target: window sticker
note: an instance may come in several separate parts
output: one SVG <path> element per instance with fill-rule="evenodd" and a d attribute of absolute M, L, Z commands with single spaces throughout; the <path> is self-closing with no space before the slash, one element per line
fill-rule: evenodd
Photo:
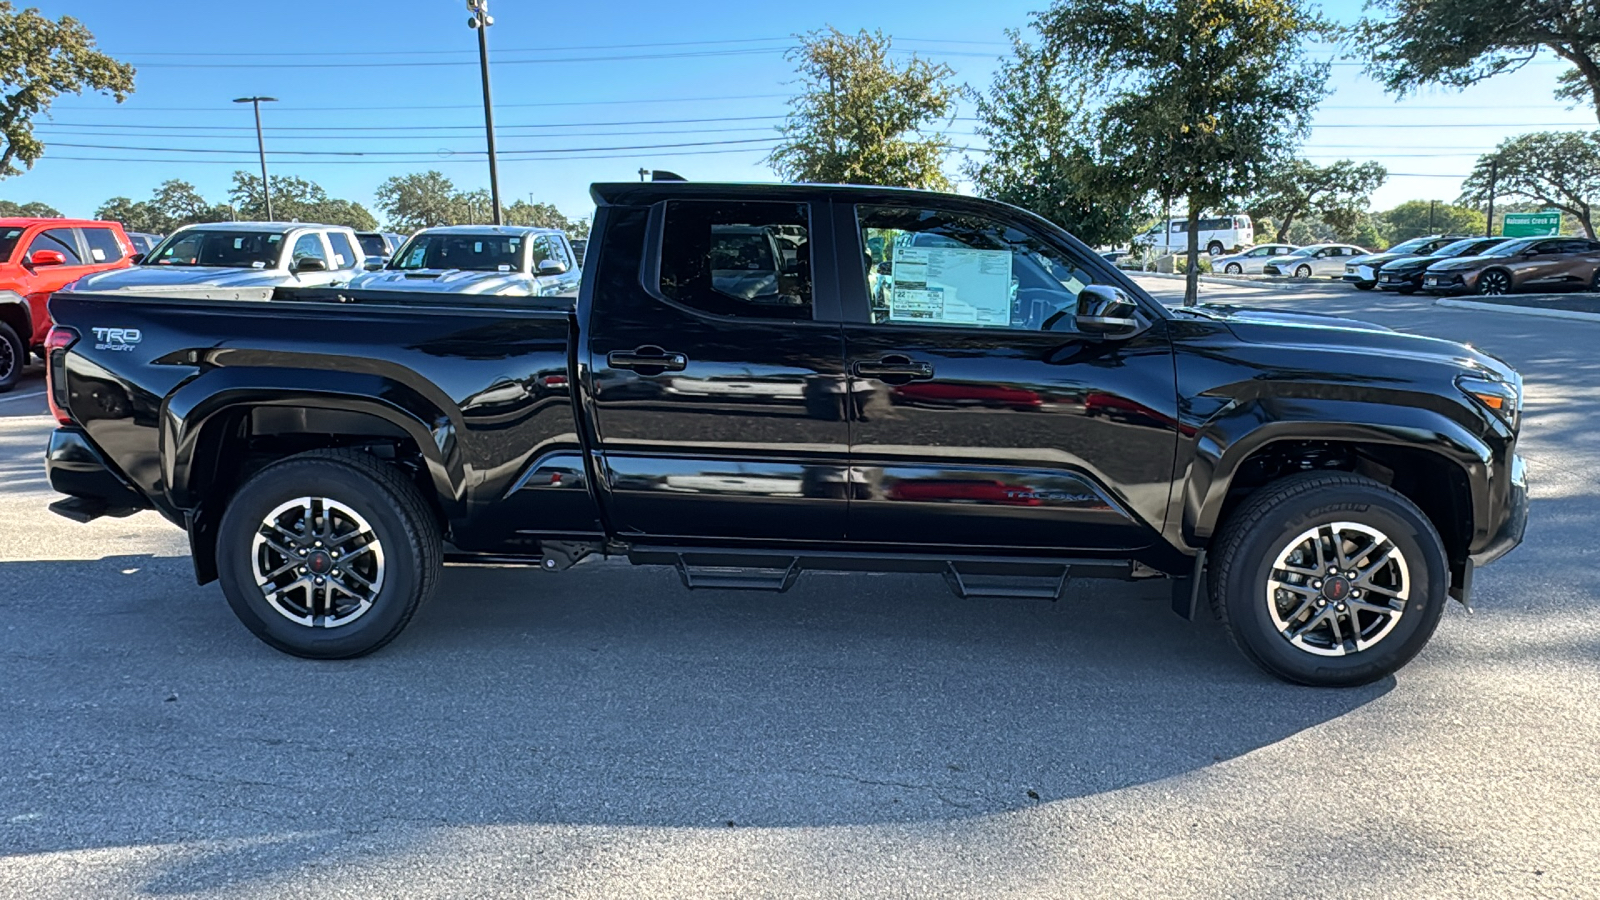
<path fill-rule="evenodd" d="M 106 255 L 103 249 L 99 248 L 91 248 L 91 257 L 97 262 L 104 262 L 106 258 Z"/>
<path fill-rule="evenodd" d="M 913 321 L 1009 327 L 1011 315 L 1010 289 L 1011 285 L 1012 253 L 1008 251 L 902 246 L 897 249 L 892 268 L 893 287 L 889 299 L 889 321 Z"/>

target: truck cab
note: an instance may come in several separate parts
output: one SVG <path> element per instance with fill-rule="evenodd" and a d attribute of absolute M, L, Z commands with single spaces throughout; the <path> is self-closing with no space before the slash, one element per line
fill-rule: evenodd
<path fill-rule="evenodd" d="M 42 356 L 42 348 L 51 324 L 46 302 L 52 293 L 86 275 L 131 266 L 135 251 L 120 223 L 79 219 L 13 217 L 0 219 L 0 392 L 12 389 L 31 351 Z"/>

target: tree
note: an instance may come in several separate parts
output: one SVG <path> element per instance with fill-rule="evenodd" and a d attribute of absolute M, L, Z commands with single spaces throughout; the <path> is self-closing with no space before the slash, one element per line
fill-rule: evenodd
<path fill-rule="evenodd" d="M 134 90 L 134 68 L 97 51 L 92 33 L 77 20 L 69 16 L 52 21 L 31 8 L 16 12 L 10 0 L 0 0 L 0 142 L 0 179 L 30 169 L 45 151 L 44 144 L 33 135 L 33 119 L 48 110 L 56 97 L 63 93 L 81 94 L 86 90 L 112 95 L 119 104 Z"/>
<path fill-rule="evenodd" d="M 33 218 L 62 217 L 62 213 L 49 205 L 41 202 L 31 202 L 23 204 L 19 204 L 12 201 L 0 200 L 0 217 L 24 217 Z"/>
<path fill-rule="evenodd" d="M 1294 159 L 1270 171 L 1260 192 L 1248 205 L 1249 214 L 1255 219 L 1270 218 L 1276 225 L 1275 241 L 1284 242 L 1298 218 L 1311 214 L 1342 234 L 1354 232 L 1370 201 L 1370 195 L 1387 180 L 1387 170 L 1377 162 L 1357 163 L 1351 160 L 1341 160 L 1327 166 L 1320 166 L 1303 159 Z"/>
<path fill-rule="evenodd" d="M 1402 95 L 1429 84 L 1464 87 L 1519 68 L 1533 60 L 1541 50 L 1549 50 L 1574 65 L 1562 78 L 1556 96 L 1590 102 L 1600 118 L 1600 11 L 1593 0 L 1548 0 L 1490 3 L 1479 0 L 1375 0 L 1371 5 L 1382 14 L 1364 19 L 1355 31 L 1369 58 L 1369 71 L 1391 91 Z"/>
<path fill-rule="evenodd" d="M 1141 201 L 1138 192 L 1107 177 L 1099 146 L 1095 141 L 1097 100 L 1094 83 L 1084 77 L 1082 68 L 1067 65 L 1058 48 L 1037 47 L 1023 40 L 1017 31 L 1007 31 L 1013 45 L 1012 57 L 1003 61 L 987 94 L 977 97 L 977 134 L 987 143 L 988 151 L 963 167 L 979 195 L 1020 206 L 1054 222 L 1092 246 L 1126 242 L 1132 236 Z"/>
<path fill-rule="evenodd" d="M 1198 291 L 1198 224 L 1202 212 L 1254 192 L 1307 132 L 1311 113 L 1326 91 L 1328 65 L 1309 62 L 1301 47 L 1306 39 L 1329 32 L 1330 27 L 1299 0 L 1058 0 L 1041 18 L 1041 30 L 1050 42 L 1086 67 L 1082 77 L 1106 82 L 1109 102 L 1102 108 L 1098 130 L 1109 150 L 1108 159 L 1124 184 L 1167 201 L 1181 197 L 1187 201 L 1189 259 L 1185 304 L 1194 304 Z"/>
<path fill-rule="evenodd" d="M 431 170 L 427 172 L 387 178 L 374 193 L 379 209 L 383 211 L 391 227 L 404 232 L 411 232 L 424 228 L 456 223 L 461 217 L 463 203 L 452 182 L 440 172 Z"/>
<path fill-rule="evenodd" d="M 568 219 L 552 204 L 518 200 L 503 209 L 503 220 L 508 224 L 562 229 L 571 233 L 575 224 Z"/>
<path fill-rule="evenodd" d="M 120 222 L 129 231 L 165 234 L 185 225 L 206 222 L 229 221 L 236 217 L 227 205 L 208 203 L 189 182 L 173 179 L 158 185 L 149 201 L 133 201 L 125 197 L 114 197 L 102 204 L 95 214 L 98 219 Z"/>
<path fill-rule="evenodd" d="M 787 57 L 796 63 L 804 90 L 791 101 L 787 120 L 780 128 L 782 142 L 766 160 L 781 177 L 791 181 L 886 185 L 946 190 L 952 186 L 941 167 L 952 146 L 943 136 L 924 136 L 923 129 L 937 120 L 952 117 L 959 89 L 949 81 L 954 71 L 944 64 L 931 64 L 913 55 L 902 67 L 888 61 L 892 41 L 880 31 L 847 35 L 831 27 L 804 35 Z"/>
<path fill-rule="evenodd" d="M 1485 214 L 1473 208 L 1426 200 L 1412 200 L 1377 215 L 1377 219 L 1387 241 L 1391 244 L 1434 233 L 1447 234 L 1480 235 L 1485 233 Z"/>
<path fill-rule="evenodd" d="M 1526 199 L 1558 209 L 1572 217 L 1590 238 L 1596 236 L 1595 219 L 1600 200 L 1600 132 L 1541 132 L 1522 135 L 1506 140 L 1490 153 L 1480 156 L 1472 174 L 1464 183 L 1460 203 L 1481 205 L 1487 201 L 1492 167 L 1496 194 Z"/>
<path fill-rule="evenodd" d="M 329 197 L 324 189 L 314 182 L 294 176 L 278 176 L 271 179 L 274 213 L 279 220 L 341 225 L 364 231 L 377 229 L 377 221 L 364 207 L 352 201 Z M 265 213 L 260 177 L 242 170 L 234 172 L 230 196 L 241 219 L 265 219 Z"/>

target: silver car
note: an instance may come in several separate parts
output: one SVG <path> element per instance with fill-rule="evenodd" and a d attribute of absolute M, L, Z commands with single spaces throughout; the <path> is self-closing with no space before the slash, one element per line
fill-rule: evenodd
<path fill-rule="evenodd" d="M 1308 245 L 1284 256 L 1273 258 L 1264 264 L 1263 273 L 1267 275 L 1281 275 L 1303 280 L 1315 277 L 1342 278 L 1345 264 L 1354 257 L 1366 255 L 1370 252 L 1358 246 L 1328 243 Z"/>
<path fill-rule="evenodd" d="M 401 246 L 383 269 L 361 275 L 351 282 L 351 288 L 524 296 L 577 296 L 581 274 L 566 235 L 561 230 L 523 226 L 493 226 L 465 225 L 431 228 L 417 232 Z"/>
<path fill-rule="evenodd" d="M 179 287 L 313 287 L 345 284 L 362 271 L 364 258 L 352 228 L 303 223 L 227 222 L 190 225 L 174 231 L 143 257 L 139 265 L 87 275 L 67 287 L 71 290 L 94 290 L 158 291 Z"/>
<path fill-rule="evenodd" d="M 1290 254 L 1299 249 L 1296 245 L 1288 244 L 1272 243 L 1252 247 L 1239 252 L 1212 258 L 1212 271 L 1233 275 L 1250 274 L 1262 274 L 1264 265 L 1274 258 Z"/>

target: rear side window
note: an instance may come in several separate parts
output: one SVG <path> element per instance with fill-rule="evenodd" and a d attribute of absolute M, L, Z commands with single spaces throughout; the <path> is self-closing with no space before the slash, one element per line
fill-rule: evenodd
<path fill-rule="evenodd" d="M 111 228 L 99 227 L 83 227 L 82 231 L 92 263 L 106 263 L 115 262 L 123 258 L 124 250 Z"/>
<path fill-rule="evenodd" d="M 12 252 L 24 233 L 25 229 L 18 227 L 0 228 L 0 262 L 9 259 Z"/>
<path fill-rule="evenodd" d="M 356 254 L 348 236 L 341 232 L 328 232 L 327 237 L 336 261 L 334 268 L 342 269 L 351 268 L 356 265 Z"/>
<path fill-rule="evenodd" d="M 357 239 L 365 255 L 370 256 L 388 256 L 388 251 L 380 234 L 358 234 Z"/>
<path fill-rule="evenodd" d="M 58 228 L 46 230 L 37 235 L 30 244 L 27 253 L 30 257 L 35 252 L 42 250 L 52 250 L 61 252 L 64 256 L 66 265 L 82 265 L 83 263 L 77 251 L 77 247 L 71 228 Z"/>
<path fill-rule="evenodd" d="M 812 288 L 810 274 L 809 220 L 806 204 L 702 201 L 670 201 L 666 204 L 661 254 L 660 293 L 671 300 L 702 311 L 719 315 L 805 320 L 812 318 Z"/>
<path fill-rule="evenodd" d="M 325 265 L 328 263 L 322 243 L 317 234 L 313 233 L 308 233 L 301 236 L 293 246 L 292 259 L 295 263 L 308 258 L 320 259 Z"/>

